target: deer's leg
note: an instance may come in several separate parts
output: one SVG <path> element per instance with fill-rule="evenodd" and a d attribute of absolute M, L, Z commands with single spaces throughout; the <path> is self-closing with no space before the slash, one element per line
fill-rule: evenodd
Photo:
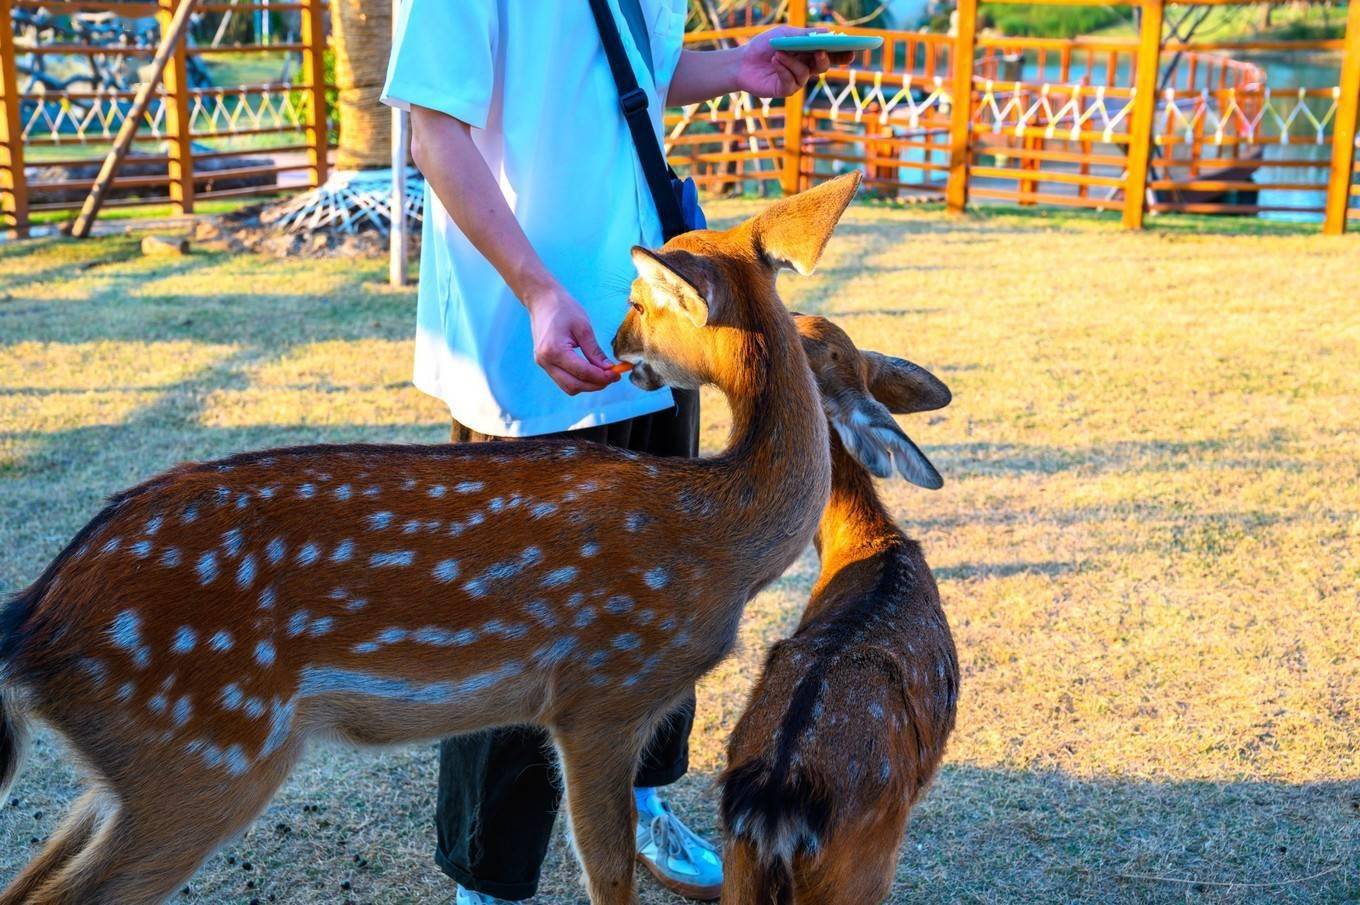
<path fill-rule="evenodd" d="M 645 734 L 641 731 L 622 731 L 617 724 L 610 727 L 596 726 L 556 732 L 555 739 L 561 760 L 567 804 L 576 851 L 584 869 L 592 905 L 630 905 L 634 902 L 635 810 L 632 782 Z"/>
<path fill-rule="evenodd" d="M 729 840 L 724 852 L 723 867 L 723 884 L 721 898 L 722 905 L 762 905 L 773 900 L 767 888 L 768 873 L 760 866 L 754 847 L 746 840 Z"/>
<path fill-rule="evenodd" d="M 51 876 L 27 899 L 25 905 L 154 905 L 162 902 L 181 886 L 216 848 L 242 830 L 272 797 L 294 761 L 292 750 L 276 756 L 272 767 L 262 767 L 235 779 L 218 772 L 197 781 L 182 774 L 157 784 L 143 783 L 123 796 L 113 816 L 101 823 L 86 847 Z"/>
<path fill-rule="evenodd" d="M 63 822 L 52 835 L 41 852 L 29 862 L 0 895 L 0 905 L 22 905 L 34 891 L 85 847 L 96 831 L 100 823 L 113 809 L 111 798 L 101 789 L 90 789 L 74 803 Z"/>

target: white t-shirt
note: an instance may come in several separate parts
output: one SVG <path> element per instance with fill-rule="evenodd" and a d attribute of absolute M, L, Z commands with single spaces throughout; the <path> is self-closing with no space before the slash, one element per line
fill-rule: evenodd
<path fill-rule="evenodd" d="M 634 275 L 628 250 L 634 245 L 659 246 L 662 235 L 587 0 L 541 3 L 522 0 L 403 0 L 382 101 L 401 108 L 417 105 L 448 114 L 473 126 L 473 137 L 521 227 L 551 273 L 584 306 L 605 352 L 627 309 L 627 289 Z M 599 392 L 567 396 L 533 360 L 529 315 L 488 261 L 462 235 L 427 184 L 418 305 L 414 381 L 420 389 L 446 401 L 455 420 L 479 432 L 499 436 L 528 436 L 605 424 L 664 409 L 674 403 L 669 391 L 643 392 L 624 379 Z M 616 0 L 610 3 L 639 83 L 647 92 L 659 135 L 665 95 L 681 53 L 686 0 L 640 0 L 649 27 L 653 66 L 646 66 Z"/>

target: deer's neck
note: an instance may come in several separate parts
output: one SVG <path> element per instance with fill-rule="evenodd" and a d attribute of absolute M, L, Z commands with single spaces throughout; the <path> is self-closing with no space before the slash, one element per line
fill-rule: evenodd
<path fill-rule="evenodd" d="M 776 518 L 786 518 L 789 541 L 801 550 L 810 539 L 830 489 L 827 427 L 817 391 L 792 321 L 775 298 L 778 310 L 767 311 L 751 329 L 727 329 L 717 359 L 725 364 L 723 372 L 715 375 L 714 381 L 727 397 L 734 419 L 728 450 L 720 459 L 735 510 L 757 523 L 772 524 Z"/>
<path fill-rule="evenodd" d="M 870 474 L 847 453 L 838 436 L 830 436 L 832 473 L 832 486 L 828 502 L 818 527 L 816 542 L 820 560 L 820 571 L 804 621 L 815 618 L 819 611 L 836 604 L 828 592 L 836 576 L 855 570 L 876 571 L 885 554 L 896 550 L 906 543 L 906 538 L 893 521 L 878 497 Z"/>

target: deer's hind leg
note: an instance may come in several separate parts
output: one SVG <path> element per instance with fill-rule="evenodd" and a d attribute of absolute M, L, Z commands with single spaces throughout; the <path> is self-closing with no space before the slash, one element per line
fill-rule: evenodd
<path fill-rule="evenodd" d="M 147 778 L 126 787 L 118 785 L 121 795 L 113 814 L 99 825 L 84 848 L 52 874 L 28 898 L 23 905 L 156 905 L 175 893 L 213 851 L 242 830 L 268 803 L 295 761 L 295 751 L 291 748 L 275 754 L 269 763 L 237 777 L 220 768 L 193 777 L 182 773 L 154 780 Z"/>
<path fill-rule="evenodd" d="M 649 725 L 634 727 L 612 723 L 555 730 L 554 737 L 560 757 L 573 840 L 586 877 L 586 883 L 592 905 L 630 905 L 634 902 L 635 808 L 632 783 Z"/>
<path fill-rule="evenodd" d="M 73 804 L 66 817 L 48 841 L 41 852 L 31 860 L 0 895 L 0 905 L 22 905 L 34 891 L 86 847 L 101 823 L 115 809 L 112 797 L 100 787 L 88 791 Z"/>

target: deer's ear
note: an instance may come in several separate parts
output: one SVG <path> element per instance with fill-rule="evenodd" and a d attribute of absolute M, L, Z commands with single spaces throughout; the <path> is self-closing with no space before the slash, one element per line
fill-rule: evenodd
<path fill-rule="evenodd" d="M 647 284 L 651 291 L 651 301 L 658 307 L 670 307 L 682 314 L 699 327 L 706 325 L 709 315 L 709 305 L 703 294 L 689 281 L 654 252 L 640 246 L 634 246 L 631 253 L 632 260 L 640 278 Z"/>
<path fill-rule="evenodd" d="M 758 251 L 773 268 L 791 267 L 802 275 L 810 274 L 815 268 L 832 233 L 857 190 L 861 180 L 860 171 L 855 170 L 798 194 L 782 199 L 755 217 L 752 222 L 753 236 Z"/>
<path fill-rule="evenodd" d="M 858 394 L 850 394 L 828 407 L 828 416 L 846 450 L 872 474 L 881 478 L 891 477 L 894 470 L 909 482 L 928 489 L 939 489 L 943 484 L 942 477 L 925 455 L 903 431 L 883 405 L 874 399 Z"/>
<path fill-rule="evenodd" d="M 863 354 L 869 366 L 869 389 L 873 396 L 891 412 L 897 414 L 934 410 L 947 406 L 952 401 L 952 394 L 946 385 L 927 370 L 912 362 L 866 350 Z"/>

